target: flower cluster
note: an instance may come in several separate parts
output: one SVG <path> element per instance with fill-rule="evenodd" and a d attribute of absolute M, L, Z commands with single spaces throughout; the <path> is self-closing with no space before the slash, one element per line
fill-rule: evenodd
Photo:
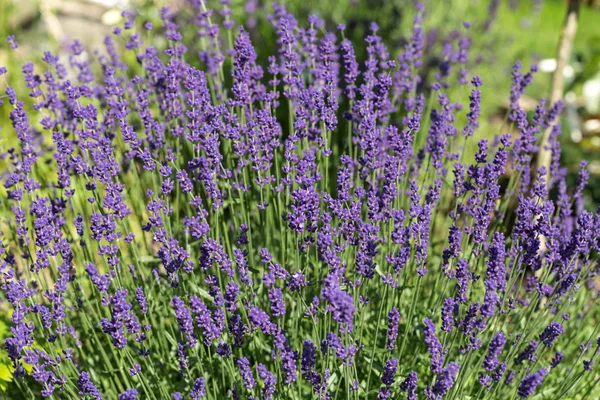
<path fill-rule="evenodd" d="M 24 397 L 149 399 L 402 398 L 527 398 L 547 386 L 555 398 L 568 398 L 577 390 L 594 390 L 599 324 L 592 305 L 598 298 L 600 216 L 584 209 L 583 191 L 589 177 L 584 163 L 574 190 L 568 190 L 565 170 L 560 167 L 559 116 L 562 105 L 541 103 L 531 116 L 518 103 L 538 68 L 523 72 L 519 61 L 513 69 L 509 111 L 499 132 L 480 133 L 481 105 L 486 83 L 471 73 L 469 24 L 444 41 L 437 71 L 425 62 L 427 36 L 422 24 L 427 11 L 419 4 L 410 37 L 402 49 L 389 49 L 373 23 L 365 39 L 365 60 L 360 60 L 342 25 L 333 31 L 316 15 L 301 23 L 283 6 L 275 5 L 269 20 L 276 39 L 275 54 L 264 55 L 251 28 L 237 27 L 228 0 L 211 10 L 203 0 L 190 0 L 183 13 L 160 9 L 160 24 L 145 23 L 138 32 L 135 13 L 124 12 L 125 24 L 104 40 L 104 51 L 88 52 L 75 40 L 63 56 L 45 52 L 39 73 L 31 62 L 21 68 L 29 93 L 19 93 L 9 85 L 3 100 L 19 145 L 3 154 L 9 166 L 2 176 L 3 187 L 0 253 L 1 298 L 10 308 L 10 335 L 2 344 L 13 371 L 15 387 Z M 553 149 L 551 169 L 531 167 L 541 144 Z M 19 72 L 2 68 L 0 74 L 11 82 Z M 552 128 L 550 143 L 539 143 L 543 132 Z M 459 92 L 470 92 L 466 108 Z M 14 36 L 7 45 L 19 52 Z"/>

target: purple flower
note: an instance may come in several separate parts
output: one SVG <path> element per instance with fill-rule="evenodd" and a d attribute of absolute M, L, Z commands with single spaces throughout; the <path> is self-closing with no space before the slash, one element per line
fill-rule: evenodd
<path fill-rule="evenodd" d="M 443 264 L 446 269 L 447 266 L 451 258 L 456 258 L 460 256 L 462 233 L 461 228 L 456 226 L 457 225 L 452 224 L 449 229 L 448 238 L 448 248 L 444 249 L 443 254 Z M 459 163 L 455 163 L 455 174 L 460 174 L 460 169 L 461 165 Z M 458 195 L 462 190 L 461 188 L 454 189 L 455 195 Z M 460 185 L 460 182 L 455 181 L 455 185 Z"/>
<path fill-rule="evenodd" d="M 480 309 L 481 315 L 485 318 L 490 318 L 494 316 L 496 311 L 497 306 L 499 306 L 500 300 L 496 292 L 491 291 L 487 291 L 485 295 Z"/>
<path fill-rule="evenodd" d="M 504 383 L 506 386 L 510 386 L 514 380 L 515 376 L 516 378 L 516 373 L 513 371 L 508 371 L 508 373 L 506 375 Z"/>
<path fill-rule="evenodd" d="M 190 391 L 190 396 L 192 400 L 199 400 L 205 397 L 206 393 L 206 382 L 204 378 L 200 377 L 195 380 L 192 388 Z"/>
<path fill-rule="evenodd" d="M 253 99 L 252 92 L 257 83 L 252 79 L 256 76 L 256 53 L 253 47 L 248 34 L 241 26 L 240 31 L 237 37 L 234 45 L 233 70 L 233 83 L 232 92 L 234 99 L 230 101 L 231 106 L 243 106 L 251 104 Z"/>
<path fill-rule="evenodd" d="M 444 301 L 441 312 L 442 316 L 442 326 L 441 330 L 445 332 L 451 332 L 454 327 L 454 313 L 456 305 L 455 301 L 451 298 L 446 298 Z"/>
<path fill-rule="evenodd" d="M 121 400 L 135 400 L 138 396 L 138 392 L 137 390 L 132 388 L 133 389 L 128 389 L 118 395 L 118 399 Z"/>
<path fill-rule="evenodd" d="M 385 362 L 387 363 L 386 364 L 382 375 L 382 383 L 387 386 L 391 386 L 394 382 L 395 380 L 394 376 L 396 372 L 398 361 L 396 358 L 392 358 Z"/>
<path fill-rule="evenodd" d="M 268 296 L 271 303 L 271 307 L 272 315 L 277 318 L 284 316 L 286 312 L 285 307 L 285 303 L 283 298 L 283 294 L 280 288 L 270 288 Z"/>
<path fill-rule="evenodd" d="M 329 307 L 332 313 L 333 319 L 340 324 L 340 333 L 350 333 L 353 329 L 353 321 L 355 310 L 352 296 L 339 288 L 339 278 L 330 273 L 326 279 L 326 284 L 322 291 L 322 297 L 329 303 Z"/>
<path fill-rule="evenodd" d="M 481 93 L 478 88 L 482 86 L 482 82 L 480 76 L 474 76 L 472 80 L 472 84 L 474 87 L 469 98 L 470 100 L 470 111 L 467 115 L 468 120 L 467 124 L 463 130 L 463 135 L 467 136 L 472 136 L 479 125 L 478 121 L 481 110 Z"/>
<path fill-rule="evenodd" d="M 551 365 L 551 369 L 553 369 L 557 367 L 562 361 L 564 358 L 564 354 L 562 351 L 558 351 L 552 359 L 550 363 Z"/>
<path fill-rule="evenodd" d="M 315 366 L 316 362 L 316 351 L 317 351 L 316 347 L 312 341 L 308 339 L 304 341 L 302 357 L 301 370 L 302 374 L 305 375 L 311 372 Z"/>
<path fill-rule="evenodd" d="M 256 382 L 253 376 L 250 368 L 250 364 L 247 358 L 243 357 L 236 360 L 236 363 L 238 366 L 241 377 L 245 387 L 249 390 L 252 390 L 256 384 Z"/>
<path fill-rule="evenodd" d="M 506 362 L 502 362 L 495 370 L 492 374 L 492 380 L 495 382 L 499 382 L 504 374 L 504 371 L 505 373 L 507 367 L 507 363 Z"/>
<path fill-rule="evenodd" d="M 432 398 L 440 398 L 444 396 L 452 387 L 456 378 L 458 372 L 460 368 L 459 364 L 452 362 L 447 365 L 447 367 L 443 369 L 441 373 L 436 382 L 430 390 L 430 391 L 435 397 Z"/>
<path fill-rule="evenodd" d="M 459 260 L 457 264 L 455 276 L 457 280 L 457 284 L 456 286 L 457 290 L 456 297 L 456 301 L 462 303 L 466 303 L 468 299 L 467 294 L 469 283 L 470 275 L 468 271 L 469 265 L 467 260 L 463 258 Z"/>
<path fill-rule="evenodd" d="M 194 332 L 194 326 L 192 316 L 190 310 L 183 302 L 178 296 L 174 296 L 171 303 L 175 309 L 175 313 L 181 332 L 185 336 L 187 341 L 187 345 L 191 348 L 195 347 L 197 340 L 196 335 Z"/>
<path fill-rule="evenodd" d="M 90 378 L 89 374 L 86 372 L 82 372 L 79 377 L 77 383 L 78 388 L 80 396 L 90 396 L 95 400 L 100 400 L 103 398 L 99 391 Z"/>
<path fill-rule="evenodd" d="M 391 394 L 391 389 L 388 387 L 387 386 L 380 388 L 380 389 L 378 393 L 377 400 L 385 400 L 390 398 L 392 393 Z"/>
<path fill-rule="evenodd" d="M 505 240 L 504 235 L 500 232 L 495 232 L 492 239 L 492 244 L 489 249 L 489 257 L 487 261 L 487 275 L 484 282 L 487 290 L 497 290 L 503 293 L 506 289 L 505 254 Z"/>
<path fill-rule="evenodd" d="M 296 366 L 298 355 L 298 353 L 292 349 L 283 331 L 281 329 L 275 336 L 275 346 L 280 355 L 282 367 L 283 371 L 285 375 L 285 383 L 289 384 L 297 380 L 297 371 Z"/>
<path fill-rule="evenodd" d="M 356 87 L 355 83 L 357 78 L 360 73 L 358 64 L 355 57 L 354 48 L 351 42 L 347 38 L 341 42 L 340 48 L 342 53 L 342 55 L 345 73 L 344 78 L 346 84 L 345 89 L 345 94 L 350 101 L 354 100 L 356 95 Z"/>
<path fill-rule="evenodd" d="M 524 361 L 536 362 L 536 352 L 540 342 L 533 340 L 525 347 L 525 349 L 519 353 L 515 359 L 515 364 L 520 365 Z"/>
<path fill-rule="evenodd" d="M 564 327 L 561 323 L 555 322 L 551 322 L 544 330 L 540 335 L 540 341 L 547 347 L 551 347 L 554 343 L 560 334 L 564 333 Z"/>
<path fill-rule="evenodd" d="M 542 385 L 543 378 L 547 373 L 547 369 L 543 368 L 532 374 L 527 375 L 521 382 L 518 388 L 518 395 L 522 398 L 526 398 L 534 394 L 538 386 Z"/>
<path fill-rule="evenodd" d="M 417 400 L 417 394 L 416 394 L 418 378 L 416 372 L 410 370 L 410 372 L 403 382 L 402 382 L 400 386 L 400 390 L 407 393 L 408 397 L 406 398 L 409 400 Z"/>
<path fill-rule="evenodd" d="M 6 41 L 9 45 L 10 48 L 14 50 L 18 48 L 18 44 L 16 40 L 14 35 L 9 35 L 6 39 Z"/>
<path fill-rule="evenodd" d="M 493 371 L 497 368 L 499 364 L 498 357 L 502 352 L 504 346 L 506 342 L 506 337 L 502 331 L 500 331 L 493 336 L 489 344 L 488 353 L 485 358 L 483 363 L 483 367 L 488 371 Z"/>
<path fill-rule="evenodd" d="M 574 189 L 574 198 L 579 199 L 577 198 L 581 198 L 582 193 L 589 179 L 589 173 L 586 169 L 588 162 L 584 160 L 580 164 L 580 171 L 578 175 L 575 191 Z"/>
<path fill-rule="evenodd" d="M 397 308 L 393 308 L 388 315 L 388 328 L 386 346 L 387 350 L 392 350 L 396 348 L 396 342 L 398 335 L 398 330 L 400 318 L 400 314 Z"/>
<path fill-rule="evenodd" d="M 224 298 L 227 311 L 232 312 L 236 310 L 237 306 L 236 302 L 239 292 L 239 286 L 233 281 L 229 281 L 226 286 Z"/>
<path fill-rule="evenodd" d="M 264 384 L 262 390 L 262 395 L 265 400 L 273 400 L 276 389 L 277 380 L 276 376 L 269 371 L 263 364 L 258 364 L 257 370 L 258 370 L 259 377 L 263 380 Z"/>
<path fill-rule="evenodd" d="M 140 306 L 140 311 L 144 314 L 146 314 L 148 310 L 148 306 L 146 298 L 142 287 L 137 287 L 135 291 L 135 296 L 139 306 Z"/>
<path fill-rule="evenodd" d="M 492 379 L 489 375 L 485 374 L 481 374 L 478 379 L 479 383 L 483 386 L 489 389 L 489 388 L 491 385 L 493 380 Z"/>
<path fill-rule="evenodd" d="M 217 346 L 216 351 L 217 355 L 222 358 L 227 358 L 232 355 L 232 351 L 230 346 L 228 344 L 221 341 Z"/>
<path fill-rule="evenodd" d="M 140 365 L 136 363 L 128 370 L 129 374 L 132 376 L 138 375 L 142 370 Z"/>
<path fill-rule="evenodd" d="M 352 344 L 344 345 L 341 339 L 334 333 L 328 333 L 326 339 L 322 345 L 322 349 L 326 352 L 328 348 L 332 349 L 336 356 L 343 361 L 343 365 L 348 366 L 353 365 L 354 357 L 359 348 Z"/>
<path fill-rule="evenodd" d="M 258 307 L 254 306 L 250 308 L 248 319 L 249 318 L 251 329 L 261 329 L 264 334 L 270 334 L 275 332 L 276 326 L 270 320 L 268 314 Z"/>
<path fill-rule="evenodd" d="M 178 358 L 179 372 L 183 374 L 188 368 L 188 360 L 187 355 L 186 348 L 184 343 L 178 343 L 178 347 L 177 352 Z"/>
<path fill-rule="evenodd" d="M 444 360 L 444 355 L 441 343 L 440 342 L 436 335 L 436 327 L 434 323 L 430 320 L 427 317 L 424 321 L 425 326 L 424 330 L 425 338 L 425 342 L 428 347 L 428 351 L 430 355 L 431 359 L 431 365 L 430 367 L 431 371 L 437 374 L 442 373 L 442 369 Z"/>

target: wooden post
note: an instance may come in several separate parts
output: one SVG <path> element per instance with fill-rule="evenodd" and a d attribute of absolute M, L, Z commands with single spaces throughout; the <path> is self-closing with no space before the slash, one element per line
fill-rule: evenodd
<path fill-rule="evenodd" d="M 558 46 L 556 62 L 556 68 L 553 74 L 550 93 L 550 106 L 563 99 L 564 83 L 564 68 L 568 65 L 572 49 L 578 26 L 578 19 L 581 2 L 581 0 L 568 0 L 568 6 Z M 540 147 L 537 158 L 537 166 L 536 170 L 545 165 L 547 171 L 546 180 L 548 186 L 551 181 L 550 173 L 551 155 L 551 151 L 547 148 L 550 135 L 553 127 L 551 126 L 543 132 L 540 143 Z"/>

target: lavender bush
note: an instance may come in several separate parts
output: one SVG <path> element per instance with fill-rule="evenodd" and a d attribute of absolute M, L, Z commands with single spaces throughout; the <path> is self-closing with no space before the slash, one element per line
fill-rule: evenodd
<path fill-rule="evenodd" d="M 10 311 L 11 328 L 2 350 L 10 360 L 14 378 L 10 390 L 23 398 L 88 399 L 420 399 L 592 398 L 597 391 L 598 318 L 597 263 L 600 217 L 584 208 L 582 194 L 588 178 L 584 162 L 575 188 L 568 190 L 560 163 L 560 105 L 541 102 L 532 116 L 518 105 L 537 68 L 514 64 L 509 113 L 494 140 L 477 139 L 480 115 L 480 100 L 486 84 L 469 72 L 468 22 L 460 36 L 442 48 L 441 63 L 432 84 L 422 85 L 424 34 L 421 26 L 424 9 L 418 6 L 411 37 L 400 51 L 388 51 L 374 23 L 366 39 L 367 59 L 359 63 L 342 26 L 330 33 L 316 16 L 300 24 L 283 6 L 275 6 L 270 20 L 277 35 L 277 52 L 262 67 L 248 32 L 233 21 L 227 0 L 213 11 L 201 0 L 192 0 L 180 16 L 161 9 L 161 27 L 146 23 L 137 31 L 133 13 L 125 13 L 126 24 L 105 41 L 106 50 L 90 54 L 76 41 L 65 56 L 44 53 L 45 70 L 37 72 L 29 62 L 21 68 L 34 105 L 29 109 L 10 85 L 2 99 L 21 145 L 5 154 L 9 167 L 3 177 L 1 269 L 3 308 Z M 533 171 L 531 167 L 544 129 L 551 129 L 552 169 Z M 470 92 L 468 107 L 450 98 L 451 88 Z M 478 145 L 474 156 L 465 150 L 469 144 Z M 3 79 L 18 74 L 1 68 Z M 40 173 L 48 163 L 53 174 Z M 17 52 L 16 39 L 7 42 Z"/>

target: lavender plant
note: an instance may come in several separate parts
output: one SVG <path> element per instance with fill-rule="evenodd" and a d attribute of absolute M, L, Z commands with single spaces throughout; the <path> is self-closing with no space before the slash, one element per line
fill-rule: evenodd
<path fill-rule="evenodd" d="M 105 50 L 90 54 L 75 40 L 64 57 L 45 52 L 43 73 L 27 63 L 21 68 L 34 106 L 26 108 L 23 94 L 9 86 L 3 99 L 20 146 L 5 153 L 9 168 L 3 176 L 1 264 L 3 307 L 10 309 L 10 334 L 3 346 L 15 376 L 12 389 L 24 398 L 147 399 L 379 399 L 590 398 L 596 393 L 598 340 L 597 283 L 600 217 L 585 209 L 582 194 L 588 178 L 584 162 L 575 188 L 568 190 L 560 161 L 560 105 L 541 102 L 533 115 L 526 115 L 518 101 L 533 78 L 535 66 L 525 73 L 518 61 L 513 69 L 509 114 L 494 140 L 480 139 L 473 157 L 466 150 L 478 131 L 485 83 L 469 72 L 469 28 L 443 47 L 441 64 L 432 83 L 423 84 L 423 7 L 419 6 L 411 37 L 394 57 L 373 25 L 366 41 L 367 59 L 359 63 L 342 26 L 331 33 L 317 16 L 302 24 L 277 4 L 270 19 L 277 36 L 277 51 L 262 67 L 249 33 L 233 21 L 227 0 L 213 11 L 203 0 L 191 0 L 181 16 L 161 8 L 161 27 L 147 23 L 137 31 L 134 13 L 125 13 L 126 23 L 105 40 Z M 531 170 L 541 131 L 551 127 L 552 169 Z M 467 108 L 451 97 L 452 87 L 471 92 Z M 39 173 L 45 163 L 53 166 L 51 175 Z M 4 80 L 18 73 L 1 68 Z M 7 43 L 17 52 L 19 47 L 13 36 Z"/>

